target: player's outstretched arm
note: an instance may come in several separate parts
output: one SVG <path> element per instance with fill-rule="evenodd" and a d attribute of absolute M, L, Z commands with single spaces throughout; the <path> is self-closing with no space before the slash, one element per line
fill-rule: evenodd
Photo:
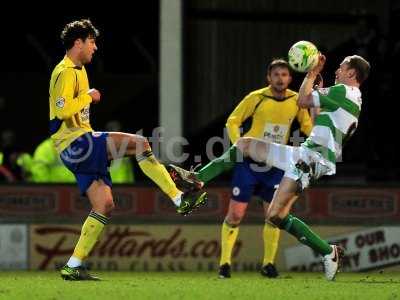
<path fill-rule="evenodd" d="M 306 108 L 313 107 L 314 105 L 312 96 L 312 92 L 314 87 L 314 83 L 324 66 L 326 59 L 325 55 L 320 54 L 318 64 L 312 69 L 308 72 L 304 79 L 299 91 L 298 103 L 299 107 Z"/>

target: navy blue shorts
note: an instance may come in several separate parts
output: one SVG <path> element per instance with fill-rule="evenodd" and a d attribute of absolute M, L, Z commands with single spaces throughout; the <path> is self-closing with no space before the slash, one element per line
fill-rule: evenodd
<path fill-rule="evenodd" d="M 246 159 L 241 163 L 236 163 L 231 186 L 232 186 L 232 199 L 241 202 L 248 203 L 253 195 L 259 196 L 266 202 L 270 202 L 272 199 L 277 186 L 279 185 L 284 173 L 284 171 L 273 167 L 269 169 L 265 167 L 259 167 L 252 161 Z"/>
<path fill-rule="evenodd" d="M 86 195 L 87 190 L 93 181 L 101 179 L 109 186 L 112 187 L 112 180 L 109 171 L 110 161 L 108 160 L 107 149 L 107 139 L 108 133 L 104 132 L 90 132 L 81 136 L 75 140 L 61 153 L 60 157 L 67 168 L 75 175 L 79 189 L 82 195 Z"/>

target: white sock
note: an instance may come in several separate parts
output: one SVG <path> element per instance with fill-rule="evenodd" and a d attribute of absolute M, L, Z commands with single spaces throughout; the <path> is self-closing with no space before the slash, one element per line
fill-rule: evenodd
<path fill-rule="evenodd" d="M 183 193 L 181 192 L 179 193 L 178 193 L 176 197 L 172 199 L 172 200 L 177 207 L 179 207 L 181 204 L 182 197 Z"/>
<path fill-rule="evenodd" d="M 72 256 L 71 256 L 67 263 L 67 266 L 71 268 L 73 268 L 78 267 L 82 265 L 82 260 L 76 257 Z"/>

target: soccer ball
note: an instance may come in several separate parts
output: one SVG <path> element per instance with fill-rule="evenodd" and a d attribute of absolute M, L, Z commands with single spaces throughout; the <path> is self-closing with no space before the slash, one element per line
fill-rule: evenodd
<path fill-rule="evenodd" d="M 299 41 L 293 45 L 290 49 L 288 53 L 288 61 L 291 67 L 296 71 L 304 73 L 307 72 L 315 66 L 318 62 L 319 52 L 317 48 L 313 43 L 306 41 Z"/>

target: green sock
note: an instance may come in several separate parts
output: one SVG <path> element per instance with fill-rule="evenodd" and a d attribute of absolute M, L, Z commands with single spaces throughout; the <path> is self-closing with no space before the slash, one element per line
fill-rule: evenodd
<path fill-rule="evenodd" d="M 224 153 L 219 157 L 211 161 L 199 171 L 196 177 L 205 183 L 207 183 L 222 173 L 226 171 L 230 170 L 234 167 L 235 163 L 238 159 L 237 160 L 238 153 L 236 145 L 232 145 L 229 150 Z"/>
<path fill-rule="evenodd" d="M 330 254 L 332 251 L 332 247 L 324 240 L 323 240 L 316 234 L 303 222 L 299 219 L 289 214 L 286 218 L 282 220 L 280 228 L 286 231 L 297 238 L 300 242 L 308 246 L 319 254 L 324 255 Z"/>

